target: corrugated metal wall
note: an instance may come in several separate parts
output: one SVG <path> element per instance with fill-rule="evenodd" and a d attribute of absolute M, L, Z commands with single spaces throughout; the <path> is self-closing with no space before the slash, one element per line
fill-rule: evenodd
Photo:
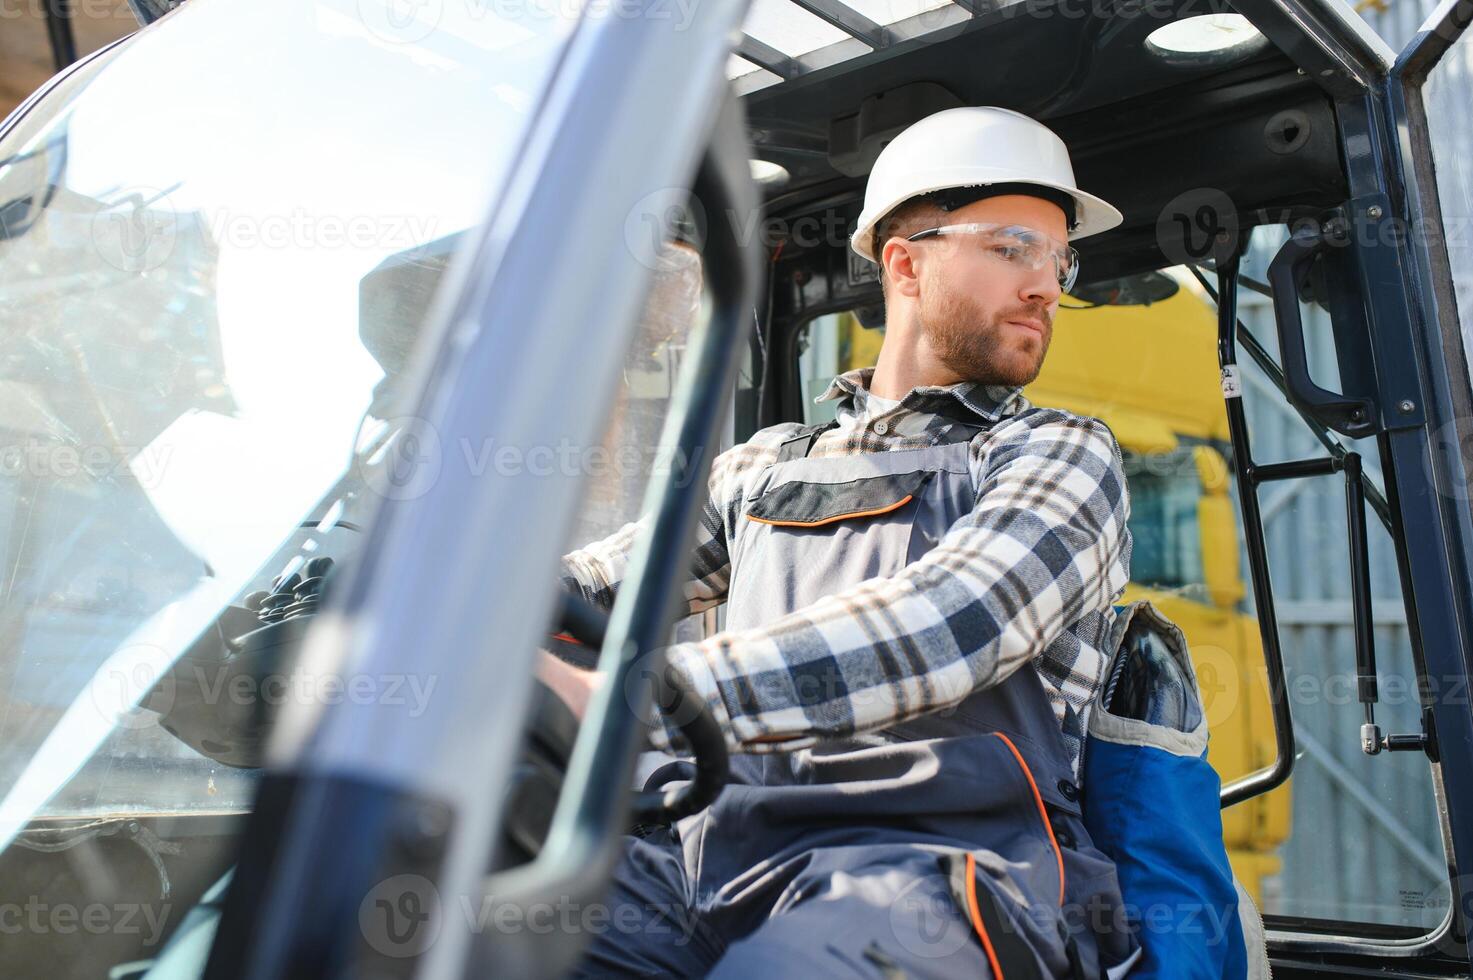
<path fill-rule="evenodd" d="M 1408 44 L 1437 5 L 1437 0 L 1376 0 L 1354 4 L 1357 11 L 1390 46 L 1395 51 L 1399 52 Z"/>
<path fill-rule="evenodd" d="M 1261 495 L 1271 570 L 1300 751 L 1293 780 L 1293 828 L 1282 850 L 1283 872 L 1265 886 L 1265 910 L 1280 914 L 1434 927 L 1446 909 L 1446 874 L 1430 768 L 1421 753 L 1364 755 L 1358 745 L 1362 711 L 1355 694 L 1344 484 L 1339 476 L 1267 485 Z M 1389 538 L 1373 514 L 1369 515 L 1375 632 L 1383 702 L 1376 711 L 1384 732 L 1416 732 L 1421 729 L 1409 638 L 1395 561 Z M 1260 373 L 1248 367 L 1245 399 L 1255 460 L 1265 462 L 1324 455 L 1316 439 Z M 1380 9 L 1370 5 L 1361 13 L 1396 51 L 1403 49 L 1435 5 L 1433 0 L 1390 0 Z M 1306 329 L 1313 377 L 1322 385 L 1334 388 L 1339 377 L 1326 313 L 1306 307 Z M 1271 302 L 1245 290 L 1240 300 L 1244 322 L 1270 350 L 1276 350 Z M 1284 229 L 1259 229 L 1244 273 L 1265 280 L 1268 262 L 1288 235 Z M 1372 440 L 1358 444 L 1369 472 L 1380 485 L 1380 459 Z"/>

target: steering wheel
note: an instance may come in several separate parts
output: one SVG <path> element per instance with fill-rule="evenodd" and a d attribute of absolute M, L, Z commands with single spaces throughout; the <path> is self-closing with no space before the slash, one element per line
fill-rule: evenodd
<path fill-rule="evenodd" d="M 228 606 L 214 630 L 205 631 L 144 698 L 143 706 L 161 712 L 160 726 L 204 756 L 231 767 L 258 768 L 263 762 L 265 738 L 273 726 L 275 705 L 250 699 L 221 705 L 196 678 L 221 672 L 232 681 L 239 675 L 261 689 L 260 679 L 281 672 L 299 647 L 334 569 L 331 557 L 317 557 L 298 572 L 280 577 L 269 590 L 253 593 L 239 606 Z M 509 867 L 529 861 L 540 851 L 561 793 L 564 776 L 581 724 L 560 697 L 538 680 L 534 687 L 531 722 L 523 749 L 509 784 L 503 844 L 496 863 Z M 669 791 L 636 793 L 632 807 L 634 823 L 665 823 L 703 808 L 719 793 L 727 774 L 726 748 L 718 727 L 702 703 L 662 682 L 656 698 L 665 714 L 675 718 L 695 754 L 695 779 Z M 607 613 L 575 594 L 564 592 L 558 614 L 558 628 L 576 643 L 557 638 L 551 644 L 555 653 L 582 669 L 593 669 L 607 629 Z"/>
<path fill-rule="evenodd" d="M 503 868 L 532 861 L 544 842 L 562 789 L 563 778 L 577 738 L 580 722 L 563 701 L 539 679 L 535 684 L 532 720 L 524 749 L 509 785 L 502 847 L 496 863 Z M 677 719 L 677 725 L 690 742 L 695 756 L 694 779 L 676 789 L 636 793 L 632 811 L 634 823 L 668 823 L 706 807 L 719 793 L 728 775 L 728 757 L 722 732 L 702 702 L 665 681 L 660 682 L 655 698 L 664 713 Z M 561 645 L 555 653 L 583 669 L 592 669 L 609 624 L 606 612 L 574 593 L 562 594 L 558 623 L 560 630 L 578 643 Z"/>

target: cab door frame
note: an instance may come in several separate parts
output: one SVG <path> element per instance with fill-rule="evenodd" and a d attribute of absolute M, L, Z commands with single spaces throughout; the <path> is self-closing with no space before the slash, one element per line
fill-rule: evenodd
<path fill-rule="evenodd" d="M 1374 360 L 1379 445 L 1384 464 L 1409 628 L 1419 674 L 1441 682 L 1434 691 L 1464 690 L 1473 674 L 1473 515 L 1465 497 L 1448 490 L 1469 485 L 1473 457 L 1459 452 L 1460 440 L 1438 435 L 1465 432 L 1473 405 L 1452 296 L 1452 281 L 1444 245 L 1418 236 L 1384 234 L 1391 227 L 1412 228 L 1438 212 L 1421 85 L 1430 69 L 1467 26 L 1470 0 L 1447 0 L 1399 58 L 1342 4 L 1327 0 L 1236 0 L 1235 6 L 1324 89 L 1334 102 L 1350 194 L 1346 210 L 1363 232 L 1350 236 L 1364 301 L 1366 338 Z M 1454 898 L 1443 928 L 1424 940 L 1373 944 L 1356 937 L 1313 937 L 1282 931 L 1269 932 L 1276 957 L 1301 953 L 1452 957 L 1468 966 L 1469 888 L 1456 869 L 1473 867 L 1473 770 L 1461 765 L 1443 767 L 1433 761 Z M 1445 757 L 1466 761 L 1473 748 L 1473 714 L 1466 696 L 1430 698 L 1433 733 Z"/>

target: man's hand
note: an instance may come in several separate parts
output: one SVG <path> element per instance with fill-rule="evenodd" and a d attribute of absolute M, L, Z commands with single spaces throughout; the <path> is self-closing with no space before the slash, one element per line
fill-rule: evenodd
<path fill-rule="evenodd" d="M 539 648 L 536 665 L 536 676 L 562 700 L 579 720 L 583 719 L 592 693 L 602 684 L 604 676 L 603 672 L 582 670 Z"/>

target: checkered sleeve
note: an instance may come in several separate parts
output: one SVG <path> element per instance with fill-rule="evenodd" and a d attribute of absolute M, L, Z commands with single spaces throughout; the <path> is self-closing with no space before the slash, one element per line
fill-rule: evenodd
<path fill-rule="evenodd" d="M 1129 579 L 1128 498 L 1119 449 L 1107 426 L 1096 420 L 1042 408 L 1013 417 L 993 432 L 981 466 L 976 507 L 953 525 L 935 548 L 891 577 L 868 579 L 759 628 L 726 632 L 666 649 L 669 668 L 678 680 L 701 695 L 726 734 L 731 751 L 791 751 L 831 739 L 885 727 L 955 705 L 971 693 L 1003 681 L 1084 616 L 1109 609 Z M 652 734 L 656 748 L 684 747 L 676 729 L 664 725 Z M 1098 684 L 1092 672 L 1080 670 L 1078 685 Z"/>
<path fill-rule="evenodd" d="M 730 561 L 727 549 L 726 502 L 730 496 L 729 487 L 745 457 L 745 447 L 738 446 L 718 456 L 713 462 L 708 485 L 708 495 L 700 517 L 689 577 L 683 589 L 689 615 L 699 613 L 724 601 L 729 583 Z M 591 603 L 610 609 L 625 574 L 632 548 L 648 521 L 647 516 L 626 524 L 611 535 L 563 556 L 560 565 L 562 588 L 581 595 Z"/>

